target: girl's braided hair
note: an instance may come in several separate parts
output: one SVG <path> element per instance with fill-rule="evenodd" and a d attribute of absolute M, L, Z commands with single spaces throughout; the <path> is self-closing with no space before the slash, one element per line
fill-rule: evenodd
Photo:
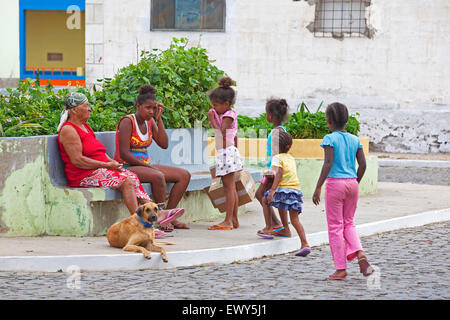
<path fill-rule="evenodd" d="M 336 102 L 329 105 L 328 106 L 326 110 L 326 115 L 337 127 L 341 128 L 345 127 L 345 126 L 348 121 L 348 111 L 347 107 L 343 104 L 338 102 Z"/>
<path fill-rule="evenodd" d="M 282 153 L 286 153 L 291 149 L 293 140 L 291 134 L 283 130 L 277 130 L 277 132 L 275 135 L 277 136 L 279 145 L 279 152 Z"/>

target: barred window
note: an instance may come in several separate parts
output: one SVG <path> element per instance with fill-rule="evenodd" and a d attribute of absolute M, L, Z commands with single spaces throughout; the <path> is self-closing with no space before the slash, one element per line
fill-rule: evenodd
<path fill-rule="evenodd" d="M 343 38 L 344 36 L 357 37 L 362 37 L 366 36 L 371 37 L 370 31 L 368 28 L 368 20 L 370 16 L 370 12 L 368 8 L 370 5 L 370 0 L 316 0 L 315 21 L 307 28 L 313 32 L 315 37 L 328 37 Z"/>
<path fill-rule="evenodd" d="M 225 0 L 152 0 L 151 13 L 151 30 L 163 30 L 204 31 L 225 31 Z"/>

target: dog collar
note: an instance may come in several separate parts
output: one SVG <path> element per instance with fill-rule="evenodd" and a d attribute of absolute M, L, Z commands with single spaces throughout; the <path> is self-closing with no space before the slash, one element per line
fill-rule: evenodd
<path fill-rule="evenodd" d="M 152 228 L 153 226 L 153 224 L 150 224 L 146 222 L 138 215 L 137 216 L 138 218 L 143 225 L 147 228 Z"/>

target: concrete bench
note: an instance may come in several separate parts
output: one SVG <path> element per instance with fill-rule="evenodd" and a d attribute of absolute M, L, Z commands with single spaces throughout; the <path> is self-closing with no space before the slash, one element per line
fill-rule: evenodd
<path fill-rule="evenodd" d="M 121 193 L 112 189 L 92 188 L 68 188 L 63 165 L 60 158 L 56 135 L 17 138 L 0 138 L 0 236 L 33 236 L 44 235 L 67 236 L 87 236 L 104 235 L 109 227 L 117 221 L 130 215 L 123 202 Z M 178 207 L 184 207 L 186 212 L 180 220 L 187 223 L 199 220 L 216 218 L 223 215 L 212 204 L 207 194 L 203 189 L 212 184 L 208 166 L 212 159 L 208 156 L 206 130 L 197 129 L 177 129 L 167 130 L 169 138 L 169 148 L 163 151 L 154 142 L 149 149 L 152 163 L 183 167 L 191 173 L 191 180 L 186 192 L 180 202 Z M 115 150 L 115 139 L 114 132 L 97 133 L 98 138 L 105 146 L 111 158 Z M 262 169 L 250 169 L 255 182 L 260 180 Z M 151 184 L 144 184 L 144 187 L 151 196 Z M 240 212 L 245 211 L 245 206 L 240 206 Z M 169 182 L 167 192 L 173 187 Z"/>
<path fill-rule="evenodd" d="M 161 149 L 155 142 L 148 148 L 152 163 L 180 167 L 190 171 L 191 179 L 185 194 L 180 202 L 179 206 L 186 208 L 186 213 L 180 220 L 187 223 L 202 219 L 210 219 L 221 215 L 218 210 L 213 207 L 204 189 L 211 185 L 211 176 L 209 170 L 210 164 L 207 149 L 206 131 L 199 129 L 168 129 L 169 145 L 168 149 Z M 100 235 L 105 233 L 108 227 L 116 221 L 129 215 L 122 201 L 122 195 L 120 191 L 107 188 L 68 188 L 64 170 L 64 165 L 60 157 L 57 136 L 48 136 L 47 140 L 49 176 L 51 184 L 57 189 L 62 190 L 67 194 L 72 193 L 82 194 L 92 213 L 94 226 L 88 234 Z M 113 157 L 115 150 L 115 132 L 96 132 L 97 139 L 105 145 L 108 156 Z M 249 169 L 254 180 L 258 182 L 261 177 L 261 169 Z M 150 183 L 141 184 L 150 196 L 152 193 Z M 167 183 L 167 194 L 171 189 L 174 183 Z M 241 206 L 240 213 L 245 212 L 245 206 Z M 77 206 L 75 210 L 84 211 Z M 58 201 L 54 199 L 49 201 Z"/>

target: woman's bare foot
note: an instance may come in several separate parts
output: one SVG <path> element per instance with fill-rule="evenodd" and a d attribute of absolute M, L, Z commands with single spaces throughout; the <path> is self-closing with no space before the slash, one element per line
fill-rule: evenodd
<path fill-rule="evenodd" d="M 238 220 L 237 218 L 233 218 L 232 220 L 233 228 L 235 229 L 239 228 L 240 225 Z"/>
<path fill-rule="evenodd" d="M 172 223 L 175 229 L 190 229 L 185 223 L 175 220 L 173 220 Z"/>
<path fill-rule="evenodd" d="M 167 222 L 167 223 L 160 224 L 160 228 L 159 229 L 165 232 L 172 232 L 174 229 L 174 227 L 171 222 Z M 174 222 L 173 220 L 172 222 Z"/>

